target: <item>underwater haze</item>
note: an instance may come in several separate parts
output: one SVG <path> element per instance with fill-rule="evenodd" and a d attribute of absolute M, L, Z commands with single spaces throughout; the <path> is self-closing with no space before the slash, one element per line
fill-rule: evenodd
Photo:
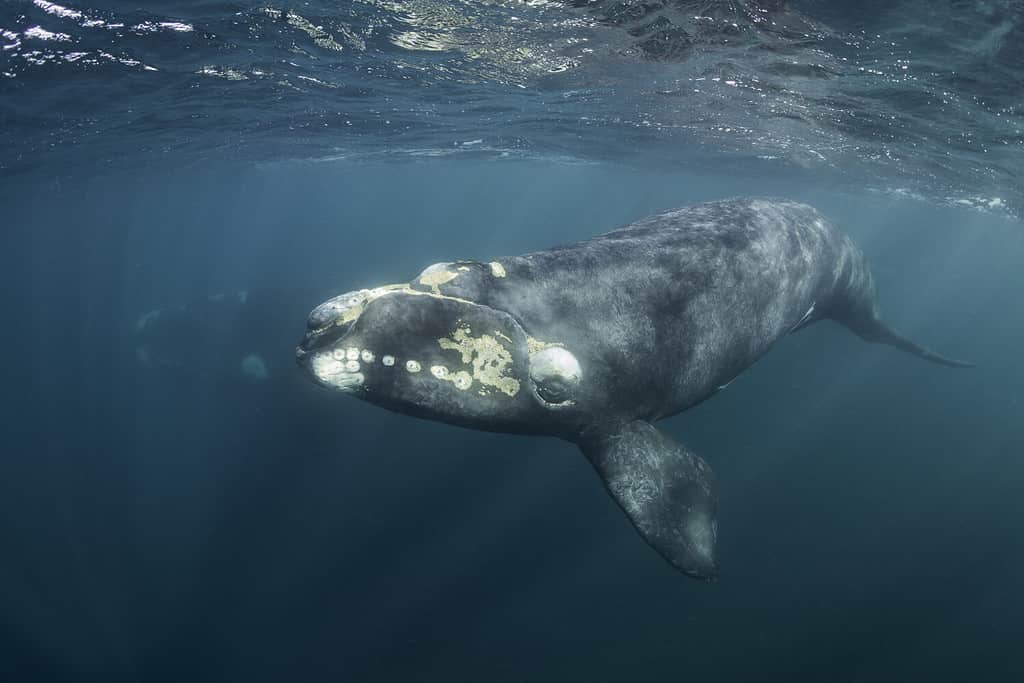
<path fill-rule="evenodd" d="M 87 5 L 0 1 L 0 275 L 5 327 L 0 339 L 0 681 L 214 681 L 1015 681 L 1023 677 L 1024 509 L 1024 233 L 1021 222 L 1024 5 L 1016 2 L 479 2 L 127 3 L 93 0 Z M 720 487 L 719 580 L 708 584 L 685 578 L 642 541 L 574 445 L 554 439 L 484 433 L 408 418 L 313 385 L 294 364 L 310 309 L 332 295 L 376 284 L 405 281 L 433 262 L 504 257 L 583 239 L 668 208 L 739 195 L 779 196 L 811 203 L 853 238 L 873 266 L 886 321 L 937 351 L 978 364 L 969 370 L 938 367 L 823 322 L 788 337 L 710 401 L 658 425 L 712 464 Z"/>

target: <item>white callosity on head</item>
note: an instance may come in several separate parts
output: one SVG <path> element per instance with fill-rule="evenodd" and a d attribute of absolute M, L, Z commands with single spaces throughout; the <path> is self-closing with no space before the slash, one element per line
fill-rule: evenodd
<path fill-rule="evenodd" d="M 310 327 L 314 329 L 323 327 L 330 324 L 342 324 L 354 321 L 361 313 L 366 302 L 373 294 L 372 290 L 358 290 L 337 296 L 317 306 L 310 314 Z"/>
<path fill-rule="evenodd" d="M 407 360 L 405 366 L 407 371 L 411 373 L 417 373 L 421 371 L 421 366 L 419 362 L 415 360 Z"/>
<path fill-rule="evenodd" d="M 564 347 L 552 346 L 540 350 L 530 355 L 530 377 L 538 394 L 544 401 L 554 404 L 563 404 L 573 401 L 581 379 L 581 368 L 575 356 Z"/>
<path fill-rule="evenodd" d="M 346 349 L 345 354 L 346 359 L 350 361 L 354 361 L 358 360 L 360 356 L 360 352 L 358 348 L 354 347 L 349 347 L 351 348 Z"/>
<path fill-rule="evenodd" d="M 438 263 L 430 266 L 423 270 L 417 278 L 419 284 L 431 287 L 433 293 L 440 294 L 439 286 L 452 280 L 458 276 L 458 272 L 449 269 L 450 263 Z"/>
<path fill-rule="evenodd" d="M 368 363 L 372 363 L 375 357 L 373 353 L 368 349 L 362 349 L 360 356 L 363 362 Z"/>
<path fill-rule="evenodd" d="M 453 270 L 449 268 L 452 264 L 441 263 L 428 267 L 418 278 L 419 283 L 430 287 L 432 291 L 427 292 L 413 288 L 408 283 L 389 284 L 370 289 L 359 290 L 340 295 L 325 302 L 313 309 L 307 322 L 308 334 L 314 338 L 329 331 L 333 327 L 347 325 L 357 320 L 371 302 L 390 294 L 400 294 L 431 297 L 470 304 L 474 302 L 457 297 L 440 293 L 439 286 L 457 277 L 461 273 L 469 270 L 469 266 L 456 266 Z"/>
<path fill-rule="evenodd" d="M 520 390 L 520 382 L 510 373 L 513 363 L 513 356 L 501 341 L 510 342 L 509 338 L 496 330 L 493 336 L 489 334 L 474 336 L 472 330 L 466 324 L 460 324 L 450 336 L 438 339 L 440 349 L 457 351 L 461 356 L 462 363 L 470 367 L 472 374 L 467 373 L 473 381 L 481 385 L 481 392 L 485 391 L 484 387 L 493 388 L 513 398 Z"/>
<path fill-rule="evenodd" d="M 351 391 L 363 385 L 365 378 L 359 370 L 358 362 L 340 360 L 335 358 L 333 353 L 316 353 L 311 360 L 310 367 L 315 376 L 324 384 L 343 391 Z"/>
<path fill-rule="evenodd" d="M 506 277 L 506 271 L 504 267 L 499 261 L 493 261 L 488 264 L 490 268 L 492 275 L 497 278 L 502 278 Z"/>
<path fill-rule="evenodd" d="M 433 365 L 430 369 L 431 374 L 437 379 L 451 383 L 455 388 L 463 391 L 469 389 L 473 384 L 473 379 L 469 372 L 465 370 L 460 370 L 456 372 L 451 372 L 445 365 Z"/>
<path fill-rule="evenodd" d="M 381 360 L 382 364 L 389 367 L 395 365 L 395 360 L 394 356 L 388 355 L 384 355 Z"/>

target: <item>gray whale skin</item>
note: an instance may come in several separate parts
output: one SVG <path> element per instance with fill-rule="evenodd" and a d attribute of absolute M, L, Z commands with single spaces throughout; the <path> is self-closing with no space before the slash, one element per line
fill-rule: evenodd
<path fill-rule="evenodd" d="M 884 343 L 945 366 L 969 366 L 939 355 L 902 337 L 880 321 L 874 282 L 862 252 L 814 208 L 787 200 L 742 198 L 702 204 L 662 213 L 583 242 L 489 262 L 461 261 L 431 265 L 410 282 L 349 292 L 325 301 L 310 313 L 306 335 L 296 352 L 299 364 L 316 383 L 404 414 L 489 431 L 556 436 L 577 443 L 641 536 L 679 571 L 700 579 L 716 578 L 717 494 L 713 471 L 702 459 L 654 426 L 653 422 L 687 409 L 712 396 L 788 334 L 829 317 L 868 341 Z"/>

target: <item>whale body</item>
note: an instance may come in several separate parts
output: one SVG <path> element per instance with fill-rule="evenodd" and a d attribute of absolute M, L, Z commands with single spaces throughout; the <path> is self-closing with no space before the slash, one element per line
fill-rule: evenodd
<path fill-rule="evenodd" d="M 589 240 L 489 262 L 461 261 L 431 265 L 410 282 L 347 292 L 316 307 L 309 316 L 306 334 L 296 351 L 299 364 L 319 384 L 405 414 L 490 431 L 555 436 L 577 443 L 642 537 L 675 567 L 696 579 L 716 577 L 717 495 L 713 471 L 702 459 L 653 425 L 657 420 L 683 411 L 713 396 L 785 336 L 828 317 L 869 341 L 887 344 L 939 364 L 958 367 L 970 364 L 948 359 L 901 336 L 881 321 L 874 281 L 862 251 L 811 206 L 785 200 L 744 198 L 705 203 L 658 214 Z"/>

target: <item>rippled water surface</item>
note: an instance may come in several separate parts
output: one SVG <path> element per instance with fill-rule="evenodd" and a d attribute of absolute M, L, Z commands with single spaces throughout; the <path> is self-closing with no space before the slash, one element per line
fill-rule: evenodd
<path fill-rule="evenodd" d="M 482 2 L 429 0 L 271 3 L 187 2 L 57 4 L 48 0 L 3 0 L 0 4 L 0 169 L 7 175 L 42 169 L 52 175 L 159 161 L 175 165 L 217 158 L 263 161 L 299 158 L 430 155 L 516 156 L 623 161 L 637 165 L 700 168 L 709 164 L 755 174 L 791 167 L 832 182 L 876 188 L 1020 215 L 1024 108 L 1024 3 L 1019 1 L 765 2 L 667 0 Z"/>

